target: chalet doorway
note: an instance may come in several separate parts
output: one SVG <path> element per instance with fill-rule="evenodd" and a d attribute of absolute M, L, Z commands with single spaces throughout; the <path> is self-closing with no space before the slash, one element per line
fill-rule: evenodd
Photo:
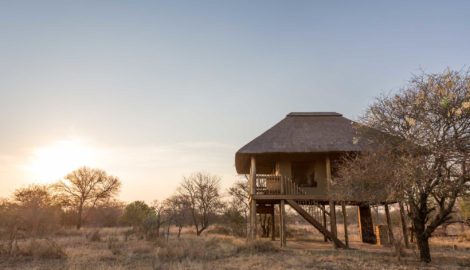
<path fill-rule="evenodd" d="M 306 187 L 315 188 L 319 185 L 318 184 L 315 178 L 315 167 L 313 162 L 293 162 L 291 166 L 291 173 L 293 181 L 300 187 Z"/>

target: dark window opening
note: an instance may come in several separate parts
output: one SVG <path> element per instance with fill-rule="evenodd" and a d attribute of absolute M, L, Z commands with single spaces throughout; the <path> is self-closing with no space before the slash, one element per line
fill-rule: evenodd
<path fill-rule="evenodd" d="M 292 163 L 292 177 L 294 182 L 300 186 L 298 187 L 317 187 L 318 184 L 315 178 L 315 172 L 314 167 L 312 162 L 304 162 L 300 163 Z"/>

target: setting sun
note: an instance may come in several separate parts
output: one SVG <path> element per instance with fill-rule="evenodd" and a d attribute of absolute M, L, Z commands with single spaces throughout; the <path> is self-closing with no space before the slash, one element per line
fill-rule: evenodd
<path fill-rule="evenodd" d="M 93 165 L 95 153 L 96 151 L 85 145 L 79 140 L 65 140 L 61 141 L 58 141 L 48 146 L 37 148 L 33 153 L 29 163 L 26 168 L 32 175 L 37 182 L 48 183 L 54 182 L 63 177 L 71 171 L 85 165 Z"/>

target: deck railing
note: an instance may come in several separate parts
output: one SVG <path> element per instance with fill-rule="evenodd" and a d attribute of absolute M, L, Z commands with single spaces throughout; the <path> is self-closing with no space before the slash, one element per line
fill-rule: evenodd
<path fill-rule="evenodd" d="M 309 194 L 305 191 L 294 182 L 291 177 L 283 176 L 279 175 L 265 174 L 256 174 L 256 186 L 255 190 L 257 195 L 307 195 Z M 325 207 L 314 200 L 303 199 L 297 202 L 308 212 L 313 215 L 319 210 L 324 212 L 329 215 L 329 211 L 326 211 Z"/>
<path fill-rule="evenodd" d="M 296 195 L 307 195 L 307 193 L 303 190 L 293 181 L 292 181 L 291 177 L 277 175 L 265 174 L 256 174 L 256 194 L 273 194 Z"/>

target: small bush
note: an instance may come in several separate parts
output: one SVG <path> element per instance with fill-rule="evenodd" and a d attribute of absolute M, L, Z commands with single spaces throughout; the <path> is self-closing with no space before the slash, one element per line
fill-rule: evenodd
<path fill-rule="evenodd" d="M 54 236 L 63 237 L 79 237 L 83 236 L 83 232 L 82 230 L 72 229 L 68 229 L 60 228 L 62 229 L 58 229 L 55 233 L 54 231 Z"/>
<path fill-rule="evenodd" d="M 0 256 L 3 256 L 8 255 L 8 250 L 7 245 L 0 242 Z"/>
<path fill-rule="evenodd" d="M 218 259 L 230 256 L 236 253 L 237 247 L 230 239 L 212 238 L 207 238 L 197 237 L 199 238 L 184 239 L 167 242 L 162 241 L 157 243 L 156 255 L 156 259 L 161 262 L 170 262 L 181 261 L 185 259 L 194 260 L 201 260 L 201 261 Z"/>
<path fill-rule="evenodd" d="M 312 231 L 304 227 L 297 227 L 291 226 L 293 227 L 289 227 L 287 231 L 286 229 L 286 237 L 289 238 L 303 239 L 307 238 L 312 235 Z"/>
<path fill-rule="evenodd" d="M 153 249 L 151 246 L 144 245 L 140 245 L 132 248 L 131 250 L 133 254 L 148 254 L 152 253 Z"/>
<path fill-rule="evenodd" d="M 67 257 L 65 252 L 62 247 L 61 247 L 55 242 L 49 239 L 36 240 L 32 239 L 23 246 L 20 250 L 20 255 L 25 256 L 31 256 L 35 258 L 44 259 L 61 259 Z"/>
<path fill-rule="evenodd" d="M 109 237 L 107 241 L 107 245 L 108 249 L 112 252 L 113 255 L 118 255 L 122 254 L 123 244 L 120 242 L 119 241 L 117 237 L 112 236 L 110 237 Z"/>
<path fill-rule="evenodd" d="M 463 242 L 464 241 L 470 241 L 470 231 L 465 231 L 467 232 L 462 233 L 460 237 L 459 236 L 459 241 Z"/>
<path fill-rule="evenodd" d="M 216 234 L 228 236 L 233 234 L 231 230 L 231 229 L 228 228 L 223 226 L 215 226 L 213 227 L 206 232 L 209 234 Z"/>
<path fill-rule="evenodd" d="M 130 237 L 134 234 L 134 230 L 131 228 L 132 229 L 128 229 L 123 232 L 124 237 L 124 241 L 126 241 L 130 240 Z"/>
<path fill-rule="evenodd" d="M 94 231 L 86 237 L 91 241 L 94 242 L 100 242 L 101 240 L 101 236 L 99 230 L 96 230 Z"/>
<path fill-rule="evenodd" d="M 238 252 L 261 253 L 265 253 L 278 252 L 279 250 L 271 241 L 255 240 L 254 241 L 250 241 L 246 243 L 238 248 Z"/>

